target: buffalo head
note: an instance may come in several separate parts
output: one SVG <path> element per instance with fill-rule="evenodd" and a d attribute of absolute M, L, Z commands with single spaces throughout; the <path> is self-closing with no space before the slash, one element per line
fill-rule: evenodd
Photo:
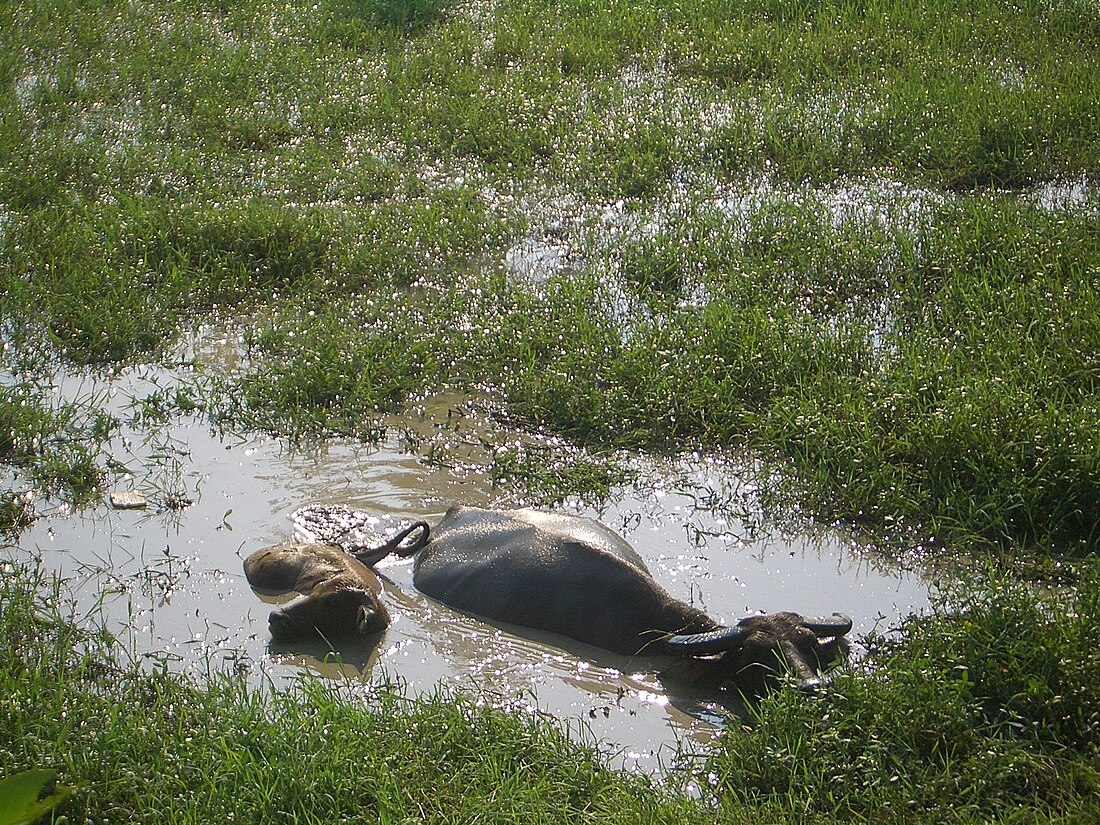
<path fill-rule="evenodd" d="M 801 690 L 812 693 L 822 685 L 822 670 L 847 653 L 848 643 L 843 637 L 852 627 L 851 619 L 840 614 L 824 617 L 807 618 L 792 612 L 747 617 L 732 627 L 724 627 L 704 633 L 670 636 L 663 641 L 667 651 L 678 655 L 695 657 L 717 655 L 715 671 L 722 682 L 733 682 L 746 696 L 759 696 L 787 676 L 793 679 Z"/>
<path fill-rule="evenodd" d="M 380 598 L 382 587 L 374 571 L 340 548 L 327 544 L 290 542 L 259 550 L 249 556 L 244 565 L 246 577 L 254 588 L 272 593 L 299 592 L 302 597 L 271 612 L 269 619 L 269 630 L 276 641 L 291 641 L 318 634 L 328 638 L 352 634 L 368 634 L 381 631 L 388 625 L 390 617 Z"/>
<path fill-rule="evenodd" d="M 376 594 L 343 576 L 338 576 L 318 584 L 306 595 L 271 612 L 269 616 L 269 629 L 274 640 L 284 642 L 293 641 L 319 634 L 327 639 L 351 633 L 369 635 L 384 630 L 389 622 L 389 615 Z"/>

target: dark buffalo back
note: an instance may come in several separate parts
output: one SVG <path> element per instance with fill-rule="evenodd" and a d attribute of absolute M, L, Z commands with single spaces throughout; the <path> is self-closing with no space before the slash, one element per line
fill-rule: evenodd
<path fill-rule="evenodd" d="M 415 560 L 414 583 L 420 591 L 456 609 L 490 619 L 555 632 L 595 646 L 627 654 L 664 652 L 658 642 L 667 633 L 704 631 L 715 626 L 702 612 L 675 600 L 653 580 L 640 557 L 626 541 L 600 523 L 587 518 L 529 510 L 495 511 L 458 506 L 451 508 Z"/>

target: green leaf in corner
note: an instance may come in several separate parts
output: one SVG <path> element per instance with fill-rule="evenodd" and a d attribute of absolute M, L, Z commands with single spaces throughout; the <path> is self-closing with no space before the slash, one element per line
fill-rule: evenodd
<path fill-rule="evenodd" d="M 0 779 L 0 825 L 28 825 L 47 813 L 72 793 L 72 789 L 67 787 L 54 787 L 57 775 L 56 771 L 48 770 L 33 770 Z"/>

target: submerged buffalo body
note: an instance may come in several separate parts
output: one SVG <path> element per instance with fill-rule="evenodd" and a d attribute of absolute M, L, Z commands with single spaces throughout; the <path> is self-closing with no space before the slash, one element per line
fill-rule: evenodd
<path fill-rule="evenodd" d="M 423 593 L 451 607 L 490 619 L 555 632 L 588 644 L 624 654 L 658 654 L 705 658 L 703 671 L 716 683 L 732 682 L 746 693 L 760 693 L 783 672 L 791 674 L 805 690 L 820 685 L 820 670 L 847 650 L 842 636 L 851 628 L 851 620 L 838 614 L 813 620 L 790 612 L 748 617 L 733 627 L 722 627 L 696 608 L 674 599 L 654 581 L 642 560 L 625 540 L 598 522 L 582 517 L 529 510 L 495 511 L 457 505 L 449 510 L 415 560 L 414 585 Z"/>
<path fill-rule="evenodd" d="M 498 511 L 452 506 L 415 561 L 414 584 L 420 591 L 452 607 L 497 620 L 553 632 L 622 654 L 636 655 L 659 643 L 668 632 L 694 633 L 714 630 L 715 624 L 702 612 L 676 601 L 653 580 L 640 557 L 626 541 L 600 523 L 589 519 L 530 510 Z"/>

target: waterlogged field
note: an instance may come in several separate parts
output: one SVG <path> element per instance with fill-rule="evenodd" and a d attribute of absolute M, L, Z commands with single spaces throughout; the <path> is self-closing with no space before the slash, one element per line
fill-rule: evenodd
<path fill-rule="evenodd" d="M 489 673 L 508 687 L 490 703 L 507 705 L 530 684 L 553 712 L 584 720 L 642 767 L 652 767 L 651 743 L 686 736 L 710 757 L 701 779 L 731 819 L 870 818 L 887 821 L 1087 818 L 1096 808 L 1096 562 L 1100 525 L 1100 59 L 1100 8 L 1081 0 L 933 5 L 904 2 L 438 2 L 434 0 L 324 0 L 310 4 L 0 2 L 0 517 L 14 561 L 34 558 L 74 579 L 82 612 L 99 601 L 145 659 L 194 676 L 208 659 L 256 674 L 262 660 L 282 674 L 301 665 L 265 650 L 262 604 L 240 580 L 241 555 L 289 532 L 288 513 L 305 503 L 351 503 L 390 523 L 442 512 L 449 500 L 573 508 L 624 531 L 669 588 L 729 620 L 749 609 L 845 610 L 855 617 L 867 662 L 819 704 L 780 698 L 712 744 L 721 708 L 674 716 L 670 698 L 623 667 L 439 613 L 394 568 L 387 591 L 399 619 L 382 649 L 344 661 L 356 682 L 386 668 L 421 685 Z M 21 715 L 8 709 L 0 768 L 64 761 L 62 749 L 23 743 Z M 109 510 L 107 492 L 135 485 L 152 503 L 140 514 Z M 922 619 L 929 597 L 915 571 L 928 571 L 947 597 Z M 414 791 L 410 808 L 375 806 L 390 817 L 427 816 Z"/>

